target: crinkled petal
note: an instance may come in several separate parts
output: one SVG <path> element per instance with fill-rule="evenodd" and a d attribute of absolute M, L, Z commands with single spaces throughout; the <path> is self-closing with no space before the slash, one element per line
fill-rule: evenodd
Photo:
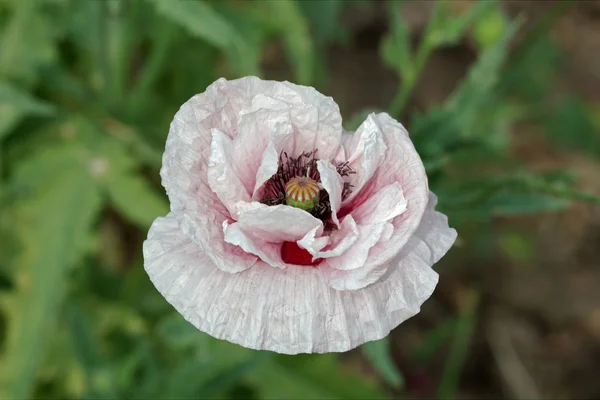
<path fill-rule="evenodd" d="M 329 236 L 319 236 L 317 232 L 319 231 L 318 227 L 316 227 L 307 232 L 303 238 L 297 241 L 298 246 L 306 250 L 313 255 L 313 261 L 317 258 L 317 256 L 321 250 L 327 246 L 329 242 Z"/>
<path fill-rule="evenodd" d="M 381 164 L 369 181 L 360 191 L 350 204 L 342 205 L 341 216 L 358 209 L 361 205 L 390 185 L 400 185 L 404 197 L 406 201 L 406 210 L 389 221 L 393 226 L 393 231 L 388 227 L 382 235 L 382 240 L 370 249 L 368 257 L 360 273 L 358 268 L 351 273 L 362 274 L 367 278 L 361 278 L 361 285 L 371 284 L 381 277 L 392 263 L 393 258 L 398 255 L 418 228 L 428 203 L 429 191 L 424 166 L 409 137 L 402 125 L 386 114 L 370 114 L 370 119 L 376 122 L 381 131 L 387 150 Z M 343 141 L 347 146 L 353 139 L 344 137 Z"/>
<path fill-rule="evenodd" d="M 403 259 L 399 265 L 377 283 L 363 289 L 354 291 L 337 291 L 329 287 L 320 268 L 273 268 L 260 261 L 246 271 L 235 274 L 226 273 L 215 267 L 210 257 L 182 233 L 176 220 L 169 216 L 155 221 L 144 244 L 144 267 L 155 286 L 185 319 L 201 330 L 211 335 L 249 348 L 289 354 L 308 353 L 345 352 L 366 342 L 383 338 L 395 327 L 418 312 L 421 304 L 430 296 L 437 282 L 437 275 L 423 259 L 411 255 Z"/>
<path fill-rule="evenodd" d="M 274 135 L 290 134 L 291 138 L 292 128 L 290 119 L 289 110 L 285 109 L 281 110 L 259 109 L 259 110 L 242 115 L 238 124 L 237 131 L 237 136 L 233 139 L 232 160 L 232 166 L 233 167 L 249 193 L 253 193 L 256 184 L 257 172 L 261 165 L 261 161 L 266 148 L 272 140 Z"/>
<path fill-rule="evenodd" d="M 304 237 L 307 233 L 313 229 L 317 229 L 317 234 L 321 235 L 323 231 L 323 222 L 307 212 L 300 209 L 284 205 L 269 206 L 259 203 L 254 203 L 254 208 L 242 213 L 239 218 L 237 223 L 241 229 L 251 237 L 255 237 L 270 243 L 294 242 Z"/>
<path fill-rule="evenodd" d="M 195 96 L 184 104 L 176 114 L 171 124 L 160 173 L 162 178 L 162 183 L 165 188 L 170 201 L 171 210 L 176 211 L 188 210 L 195 211 L 202 204 L 213 204 L 216 209 L 224 214 L 228 211 L 221 203 L 217 196 L 209 187 L 207 174 L 211 144 L 211 127 L 205 126 L 202 122 L 209 117 L 210 112 L 198 109 L 199 96 Z"/>
<path fill-rule="evenodd" d="M 380 239 L 386 228 L 386 222 L 370 225 L 357 225 L 358 237 L 355 243 L 346 251 L 340 256 L 326 260 L 328 265 L 333 269 L 342 271 L 358 269 L 362 269 L 368 257 L 369 251 Z M 333 274 L 342 277 L 347 275 L 345 273 Z M 335 280 L 332 278 L 331 280 L 335 288 Z M 355 287 L 355 289 L 360 287 Z"/>
<path fill-rule="evenodd" d="M 256 77 L 246 77 L 234 80 L 219 79 L 208 87 L 205 92 L 194 96 L 184 104 L 176 114 L 171 125 L 166 145 L 161 171 L 162 183 L 168 193 L 172 211 L 195 211 L 200 206 L 209 204 L 223 213 L 227 212 L 218 197 L 209 186 L 207 177 L 212 137 L 212 128 L 217 129 L 234 142 L 239 133 L 238 128 L 242 119 L 246 115 L 261 109 L 280 111 L 285 110 L 294 128 L 294 133 L 309 141 L 304 144 L 311 151 L 318 147 L 320 157 L 329 159 L 339 152 L 340 139 L 342 132 L 339 108 L 332 99 L 321 94 L 313 88 L 282 82 L 262 80 Z M 267 129 L 262 129 L 256 132 L 262 137 L 257 139 L 258 145 L 251 148 L 251 166 L 233 167 L 239 173 L 239 179 L 249 191 L 250 178 L 257 173 L 255 153 L 272 133 Z"/>
<path fill-rule="evenodd" d="M 320 180 L 323 187 L 329 194 L 331 213 L 331 217 L 334 224 L 339 228 L 339 222 L 337 214 L 342 202 L 342 194 L 344 185 L 344 181 L 337 171 L 335 166 L 326 160 L 319 160 L 316 165 L 320 175 Z"/>
<path fill-rule="evenodd" d="M 238 246 L 246 252 L 257 256 L 265 262 L 274 267 L 281 268 L 285 268 L 286 264 L 282 261 L 281 254 L 281 245 L 276 243 L 270 243 L 255 237 L 251 237 L 242 230 L 239 223 L 228 224 L 225 220 L 223 226 L 224 238 L 227 243 L 236 246 Z"/>
<path fill-rule="evenodd" d="M 354 290 L 363 288 L 374 283 L 395 268 L 402 268 L 408 261 L 417 259 L 421 263 L 431 266 L 441 258 L 451 247 L 455 241 L 457 235 L 456 231 L 448 226 L 447 217 L 434 210 L 438 200 L 434 194 L 430 192 L 428 205 L 419 226 L 400 253 L 391 256 L 386 252 L 391 248 L 390 243 L 393 237 L 386 241 L 381 239 L 369 252 L 369 259 L 362 267 L 347 271 L 340 271 L 330 270 L 326 272 L 333 288 L 340 290 Z M 385 231 L 381 238 L 385 240 Z M 400 262 L 400 267 L 396 266 Z"/>
<path fill-rule="evenodd" d="M 348 215 L 344 219 L 340 225 L 340 229 L 336 230 L 329 236 L 324 236 L 318 237 L 318 230 L 315 228 L 305 235 L 301 240 L 297 241 L 298 246 L 305 249 L 313 256 L 313 261 L 319 258 L 325 258 L 338 257 L 349 249 L 357 240 L 359 236 L 358 228 L 352 216 Z"/>
<path fill-rule="evenodd" d="M 213 265 L 223 271 L 230 273 L 237 273 L 245 270 L 253 266 L 257 261 L 256 257 L 243 251 L 242 249 L 236 246 L 225 242 L 220 224 L 205 213 L 171 213 L 169 217 L 177 221 L 183 233 L 205 253 L 212 261 Z"/>
<path fill-rule="evenodd" d="M 213 129 L 210 155 L 207 175 L 209 185 L 213 192 L 216 193 L 220 200 L 228 209 L 234 218 L 235 204 L 240 201 L 250 201 L 250 195 L 245 186 L 234 169 L 234 165 L 232 157 L 233 153 L 233 144 L 231 139 L 217 129 Z"/>
<path fill-rule="evenodd" d="M 388 221 L 404 213 L 407 209 L 407 201 L 404 197 L 401 185 L 396 182 L 385 187 L 373 195 L 350 213 L 359 224 L 377 224 Z"/>
<path fill-rule="evenodd" d="M 346 154 L 350 156 L 347 161 L 355 173 L 352 178 L 353 190 L 344 203 L 350 203 L 361 191 L 383 162 L 386 152 L 387 147 L 381 130 L 375 117 L 372 113 L 360 126 L 356 132 L 345 142 L 345 148 Z"/>
<path fill-rule="evenodd" d="M 429 192 L 429 200 L 427 209 L 418 228 L 411 239 L 413 240 L 403 250 L 403 254 L 414 252 L 427 263 L 432 265 L 438 262 L 452 246 L 456 240 L 457 234 L 455 229 L 449 227 L 447 216 L 435 210 L 437 203 L 437 197 L 433 192 Z"/>
<path fill-rule="evenodd" d="M 331 159 L 337 154 L 340 144 L 340 139 L 342 132 L 342 119 L 337 105 L 331 97 L 324 96 L 312 87 L 297 85 L 287 82 L 266 81 L 253 77 L 248 77 L 237 80 L 225 81 L 227 86 L 246 96 L 250 93 L 254 94 L 253 101 L 241 114 L 258 110 L 262 108 L 280 110 L 284 108 L 284 103 L 288 105 L 290 110 L 292 121 L 297 139 L 295 148 L 289 150 L 291 156 L 296 156 L 303 152 L 318 149 L 320 158 Z"/>
<path fill-rule="evenodd" d="M 252 199 L 257 202 L 262 197 L 263 193 L 261 189 L 266 182 L 268 180 L 277 172 L 281 153 L 287 149 L 294 140 L 292 128 L 290 124 L 281 123 L 275 126 L 270 140 L 262 156 L 261 162 L 255 177 L 255 182 Z"/>

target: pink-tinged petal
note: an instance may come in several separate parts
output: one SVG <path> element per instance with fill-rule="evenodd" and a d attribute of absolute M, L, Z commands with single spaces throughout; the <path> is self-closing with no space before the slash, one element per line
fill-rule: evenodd
<path fill-rule="evenodd" d="M 312 106 L 306 107 L 293 107 L 290 112 L 295 130 L 296 144 L 293 155 L 297 156 L 304 152 L 309 152 L 318 149 L 317 158 L 328 160 L 334 158 L 339 151 L 341 134 L 342 133 L 341 118 L 336 104 L 334 103 L 326 106 L 322 105 L 319 107 Z"/>
<path fill-rule="evenodd" d="M 342 194 L 344 185 L 344 181 L 335 168 L 328 160 L 317 160 L 317 166 L 320 176 L 320 180 L 323 187 L 328 193 L 329 195 L 331 211 L 331 217 L 334 224 L 339 228 L 340 225 L 337 214 L 342 202 Z"/>
<path fill-rule="evenodd" d="M 176 214 L 172 213 L 171 218 L 177 220 L 182 233 L 189 237 L 192 242 L 209 257 L 217 268 L 228 273 L 237 273 L 245 270 L 251 267 L 257 262 L 257 258 L 252 255 L 245 252 L 240 248 L 225 242 L 220 224 L 215 220 L 206 214 L 196 213 L 180 213 Z"/>
<path fill-rule="evenodd" d="M 318 253 L 316 258 L 330 258 L 337 257 L 349 250 L 356 243 L 359 238 L 359 230 L 352 216 L 346 216 L 342 222 L 339 230 L 334 231 L 329 238 L 329 242 L 328 246 Z"/>
<path fill-rule="evenodd" d="M 384 243 L 390 240 L 392 236 L 394 231 L 394 227 L 393 224 L 389 223 L 386 223 L 385 226 L 384 230 L 380 239 L 380 243 Z"/>
<path fill-rule="evenodd" d="M 183 105 L 173 119 L 167 140 L 161 171 L 162 182 L 167 192 L 173 211 L 196 210 L 199 205 L 206 204 L 219 208 L 219 212 L 226 214 L 228 210 L 221 205 L 217 196 L 209 187 L 207 175 L 212 137 L 211 132 L 214 127 L 234 141 L 239 133 L 238 127 L 245 115 L 263 109 L 279 111 L 284 110 L 289 116 L 291 108 L 317 109 L 309 114 L 311 119 L 316 116 L 316 121 L 307 121 L 306 112 L 299 112 L 289 121 L 293 126 L 296 120 L 298 126 L 293 129 L 307 138 L 309 127 L 316 127 L 311 138 L 311 146 L 317 145 L 322 158 L 331 158 L 339 151 L 341 131 L 341 118 L 338 107 L 332 99 L 321 94 L 312 88 L 292 84 L 288 82 L 265 81 L 255 77 L 246 77 L 229 81 L 221 78 L 208 87 L 205 92 L 194 96 Z M 256 172 L 256 159 L 253 154 L 260 149 L 261 143 L 252 148 L 251 167 L 244 168 L 234 164 L 235 171 L 239 173 L 239 180 L 249 189 L 251 178 Z M 273 132 L 260 130 L 258 142 L 264 143 L 264 136 L 269 137 Z"/>
<path fill-rule="evenodd" d="M 267 242 L 274 243 L 281 243 L 286 241 L 293 242 L 300 240 L 311 230 L 317 228 L 317 235 L 321 235 L 323 231 L 323 222 L 307 212 L 300 209 L 284 205 L 268 206 L 259 203 L 255 203 L 255 208 L 240 214 L 238 221 L 240 228 L 251 237 L 255 237 Z"/>
<path fill-rule="evenodd" d="M 245 95 L 249 93 L 255 93 L 254 102 L 241 112 L 255 111 L 261 108 L 279 110 L 283 109 L 283 103 L 288 104 L 295 133 L 298 138 L 295 148 L 289 150 L 290 156 L 297 156 L 303 152 L 318 149 L 319 158 L 326 159 L 331 159 L 337 154 L 340 144 L 340 139 L 342 132 L 342 119 L 337 105 L 331 97 L 324 96 L 312 87 L 297 85 L 287 82 L 264 81 L 253 77 L 238 79 L 226 83 Z M 256 98 L 257 94 L 261 94 L 260 98 Z"/>
<path fill-rule="evenodd" d="M 255 185 L 253 191 L 252 199 L 255 201 L 259 201 L 263 194 L 261 190 L 263 186 L 276 172 L 278 168 L 280 155 L 294 140 L 292 128 L 289 124 L 282 123 L 276 125 L 267 147 L 262 155 L 261 163 L 256 173 L 255 180 Z"/>
<path fill-rule="evenodd" d="M 218 198 L 208 185 L 207 171 L 211 142 L 210 128 L 204 126 L 201 121 L 209 116 L 209 112 L 203 113 L 195 110 L 198 95 L 180 107 L 172 122 L 166 144 L 161 171 L 162 183 L 165 188 L 170 200 L 171 210 L 176 211 L 187 210 L 196 211 L 200 204 L 213 204 L 222 214 L 227 214 L 227 211 Z"/>
<path fill-rule="evenodd" d="M 289 110 L 258 109 L 259 110 L 245 114 L 241 117 L 237 129 L 238 133 L 233 142 L 232 163 L 233 167 L 244 184 L 249 193 L 253 193 L 258 184 L 257 179 L 257 170 L 260 174 L 261 161 L 269 144 L 273 145 L 273 137 L 278 143 L 279 147 L 283 147 L 285 144 L 282 140 L 282 136 L 287 137 L 287 141 L 293 145 L 293 133 L 292 124 L 290 118 Z M 265 179 L 268 179 L 276 170 L 276 165 L 275 170 Z"/>
<path fill-rule="evenodd" d="M 413 252 L 430 265 L 437 263 L 453 245 L 457 237 L 457 233 L 455 229 L 449 227 L 447 216 L 434 210 L 437 203 L 437 197 L 433 192 L 429 192 L 429 201 L 427 209 L 418 228 L 414 234 L 410 243 L 405 246 L 402 253 L 406 254 Z"/>
<path fill-rule="evenodd" d="M 369 256 L 363 267 L 368 279 L 362 279 L 362 284 L 366 282 L 373 283 L 384 273 L 394 257 L 399 254 L 419 226 L 428 203 L 429 193 L 425 171 L 421 160 L 402 125 L 388 115 L 384 114 L 371 114 L 371 118 L 376 121 L 381 130 L 387 149 L 385 156 L 380 166 L 367 184 L 350 204 L 343 205 L 340 214 L 344 215 L 358 208 L 372 196 L 391 184 L 399 184 L 407 203 L 406 211 L 389 221 L 395 227 L 391 236 L 385 243 L 380 242 L 369 251 Z M 382 269 L 380 273 L 374 273 L 368 271 L 378 271 Z"/>
<path fill-rule="evenodd" d="M 339 273 L 334 274 L 331 278 L 332 286 L 337 289 L 336 284 L 337 278 L 347 276 L 346 271 L 358 269 L 363 269 L 364 265 L 367 260 L 369 254 L 369 250 L 379 241 L 386 228 L 386 223 L 381 223 L 370 225 L 357 225 L 358 237 L 355 243 L 346 251 L 338 257 L 327 259 L 328 266 L 335 270 L 344 271 Z"/>
<path fill-rule="evenodd" d="M 234 205 L 239 201 L 250 201 L 250 195 L 243 183 L 239 178 L 233 167 L 234 163 L 232 158 L 233 152 L 233 144 L 231 139 L 217 129 L 213 129 L 210 155 L 207 175 L 209 185 L 213 192 L 216 193 L 220 200 L 228 209 L 234 218 Z"/>
<path fill-rule="evenodd" d="M 317 228 L 313 229 L 297 242 L 300 247 L 306 249 L 313 257 L 313 261 L 319 258 L 325 258 L 338 257 L 352 247 L 358 239 L 359 235 L 358 227 L 350 214 L 342 222 L 339 229 L 334 231 L 330 236 L 325 236 L 317 237 Z"/>
<path fill-rule="evenodd" d="M 315 227 L 308 232 L 303 238 L 297 241 L 298 246 L 308 251 L 313 257 L 313 261 L 317 259 L 320 251 L 328 245 L 330 240 L 328 236 L 319 236 L 318 232 L 320 227 Z"/>
<path fill-rule="evenodd" d="M 404 197 L 401 185 L 396 182 L 385 187 L 373 195 L 351 212 L 352 215 L 358 224 L 376 224 L 388 221 L 404 213 L 407 209 L 407 201 Z"/>
<path fill-rule="evenodd" d="M 345 162 L 347 158 L 345 149 L 342 144 L 341 146 L 340 144 L 337 154 L 334 156 L 333 161 L 334 161 L 336 165 L 338 165 Z M 343 135 L 342 133 L 342 138 L 349 135 L 348 131 L 344 131 Z"/>
<path fill-rule="evenodd" d="M 174 219 L 169 216 L 155 221 L 144 244 L 144 267 L 155 286 L 185 319 L 202 331 L 216 337 L 253 349 L 273 351 L 286 354 L 309 353 L 345 352 L 366 342 L 383 338 L 395 327 L 418 312 L 422 303 L 430 296 L 437 282 L 437 275 L 422 258 L 410 255 L 406 257 L 375 284 L 357 291 L 337 291 L 328 286 L 321 267 L 273 268 L 260 260 L 247 271 L 235 274 L 226 273 L 215 267 L 210 257 L 183 233 Z"/>
<path fill-rule="evenodd" d="M 327 271 L 332 287 L 338 290 L 353 290 L 360 289 L 372 284 L 387 274 L 393 273 L 394 269 L 400 268 L 415 260 L 422 264 L 431 266 L 438 261 L 451 247 L 456 239 L 456 231 L 448 226 L 447 217 L 434 210 L 438 200 L 434 194 L 430 192 L 428 206 L 418 228 L 411 237 L 400 253 L 392 254 L 389 249 L 394 249 L 393 242 L 395 234 L 387 241 L 381 241 L 370 250 L 368 260 L 362 267 L 348 271 Z"/>
<path fill-rule="evenodd" d="M 251 237 L 242 230 L 239 223 L 228 224 L 225 220 L 223 226 L 224 240 L 231 245 L 238 246 L 246 252 L 258 256 L 263 261 L 276 268 L 285 268 L 286 264 L 281 260 L 281 245 L 279 244 L 267 242 L 256 237 Z"/>
<path fill-rule="evenodd" d="M 349 166 L 356 172 L 352 176 L 353 191 L 344 202 L 346 204 L 350 203 L 361 192 L 363 188 L 375 173 L 382 163 L 386 154 L 386 144 L 383 137 L 383 134 L 373 113 L 360 125 L 360 126 L 353 136 L 346 141 L 345 146 L 346 154 L 350 157 L 348 158 Z"/>

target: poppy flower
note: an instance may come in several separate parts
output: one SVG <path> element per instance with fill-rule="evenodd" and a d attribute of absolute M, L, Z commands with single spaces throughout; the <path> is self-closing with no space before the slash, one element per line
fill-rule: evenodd
<path fill-rule="evenodd" d="M 155 219 L 143 248 L 145 268 L 154 285 L 185 319 L 209 335 L 254 349 L 264 349 L 286 354 L 342 352 L 387 335 L 394 327 L 419 312 L 421 304 L 431 295 L 439 279 L 432 267 L 454 243 L 457 231 L 449 227 L 446 216 L 435 211 L 436 197 L 429 190 L 424 166 L 403 126 L 387 114 L 370 114 L 355 132 L 344 131 L 337 103 L 310 87 L 249 77 L 233 80 L 220 79 L 181 106 L 170 127 L 160 175 L 170 201 L 170 214 Z"/>

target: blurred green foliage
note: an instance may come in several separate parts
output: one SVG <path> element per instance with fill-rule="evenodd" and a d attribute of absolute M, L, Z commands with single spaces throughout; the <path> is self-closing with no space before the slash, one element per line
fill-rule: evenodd
<path fill-rule="evenodd" d="M 317 2 L 286 0 L 267 1 L 71 0 L 16 0 L 0 2 L 0 239 L 0 398 L 199 398 L 382 398 L 401 388 L 404 379 L 390 357 L 387 340 L 363 346 L 377 379 L 364 377 L 347 368 L 336 355 L 305 355 L 292 357 L 253 351 L 207 337 L 185 322 L 153 288 L 142 268 L 141 243 L 153 219 L 168 212 L 168 203 L 157 179 L 169 122 L 180 105 L 220 76 L 261 75 L 261 59 L 269 45 L 279 42 L 291 68 L 290 80 L 306 85 L 327 85 L 326 47 L 338 42 L 352 47 L 351 35 L 340 23 L 340 14 L 349 7 L 374 7 L 373 3 L 332 0 Z M 546 126 L 550 140 L 600 156 L 598 125 L 587 105 L 575 97 L 556 101 L 546 96 L 560 67 L 561 52 L 546 34 L 561 9 L 541 21 L 509 58 L 509 48 L 522 20 L 510 21 L 496 1 L 480 1 L 458 16 L 443 2 L 437 2 L 428 26 L 415 48 L 399 2 L 389 2 L 389 30 L 381 42 L 381 60 L 399 75 L 401 83 L 388 111 L 396 117 L 402 114 L 429 55 L 436 49 L 457 44 L 468 35 L 479 48 L 479 55 L 466 78 L 444 104 L 412 114 L 407 125 L 427 168 L 432 189 L 439 195 L 441 209 L 448 213 L 452 225 L 459 227 L 500 216 L 562 209 L 571 199 L 598 201 L 597 197 L 571 190 L 572 176 L 565 173 L 532 174 L 508 155 L 510 126 L 524 120 Z M 455 392 L 476 313 L 473 304 L 432 331 L 414 353 L 421 362 L 454 337 L 438 395 L 446 399 Z M 543 111 L 555 109 L 550 120 Z"/>

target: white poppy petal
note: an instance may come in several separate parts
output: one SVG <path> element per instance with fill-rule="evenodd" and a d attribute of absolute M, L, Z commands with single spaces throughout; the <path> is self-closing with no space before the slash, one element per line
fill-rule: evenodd
<path fill-rule="evenodd" d="M 281 260 L 280 245 L 275 243 L 270 243 L 256 237 L 251 237 L 242 230 L 239 223 L 228 224 L 227 221 L 223 221 L 223 226 L 224 238 L 226 242 L 234 246 L 238 246 L 246 252 L 257 256 L 265 262 L 274 267 L 281 268 L 285 268 L 286 264 Z"/>
<path fill-rule="evenodd" d="M 321 220 L 317 219 L 307 212 L 297 208 L 290 207 L 285 205 L 269 206 L 255 202 L 255 208 L 249 210 L 241 214 L 238 220 L 239 227 L 249 235 L 271 243 L 294 242 L 301 239 L 310 231 L 316 228 L 316 232 L 320 236 L 323 231 L 323 224 Z"/>
<path fill-rule="evenodd" d="M 243 271 L 253 266 L 257 261 L 256 257 L 249 255 L 239 248 L 224 241 L 223 237 L 223 233 L 219 223 L 214 219 L 203 213 L 172 213 L 171 218 L 178 221 L 181 231 L 195 243 L 213 262 L 216 267 L 225 272 L 235 273 Z"/>
<path fill-rule="evenodd" d="M 253 201 L 258 201 L 262 195 L 261 189 L 267 180 L 268 180 L 277 172 L 280 156 L 283 151 L 293 144 L 293 133 L 291 125 L 287 123 L 280 123 L 275 126 L 270 140 L 262 156 L 261 162 L 255 178 L 255 184 L 252 197 Z"/>
<path fill-rule="evenodd" d="M 297 241 L 298 246 L 308 251 L 313 257 L 313 261 L 319 257 L 320 252 L 323 248 L 327 246 L 330 240 L 328 236 L 318 236 L 319 227 L 315 227 L 308 232 L 306 234 L 303 238 Z"/>
<path fill-rule="evenodd" d="M 329 271 L 329 278 L 333 288 L 340 290 L 354 290 L 363 288 L 375 282 L 387 273 L 389 269 L 400 268 L 416 258 L 430 266 L 437 262 L 451 247 L 456 240 L 457 234 L 453 228 L 448 227 L 447 218 L 442 214 L 434 210 L 438 200 L 434 194 L 430 192 L 428 207 L 417 229 L 400 253 L 390 257 L 389 248 L 389 243 L 381 242 L 372 248 L 369 255 L 369 261 L 359 268 L 348 271 Z M 400 262 L 400 266 L 395 265 Z"/>
<path fill-rule="evenodd" d="M 175 219 L 167 217 L 155 220 L 144 246 L 145 269 L 156 287 L 175 308 L 195 327 L 213 336 L 253 349 L 273 351 L 286 354 L 340 352 L 348 351 L 366 342 L 383 338 L 395 327 L 418 312 L 422 303 L 430 296 L 437 282 L 437 275 L 424 260 L 418 257 L 408 257 L 384 279 L 364 289 L 353 291 L 340 291 L 330 288 L 319 268 L 301 267 L 281 269 L 272 267 L 260 261 L 244 272 L 231 274 L 214 267 L 210 258 L 182 233 Z"/>
<path fill-rule="evenodd" d="M 346 144 L 346 154 L 349 155 L 348 161 L 355 173 L 352 180 L 353 191 L 343 203 L 349 203 L 358 195 L 383 162 L 386 152 L 387 147 L 381 130 L 375 117 L 372 113 L 361 125 Z"/>
<path fill-rule="evenodd" d="M 313 257 L 313 261 L 319 258 L 329 258 L 339 256 L 352 247 L 359 237 L 359 232 L 356 223 L 350 214 L 344 218 L 340 226 L 340 229 L 336 230 L 329 236 L 325 236 L 317 237 L 318 233 L 318 229 L 316 228 L 310 231 L 300 240 L 296 242 L 300 247 L 306 249 Z"/>
<path fill-rule="evenodd" d="M 232 157 L 233 153 L 233 144 L 231 139 L 217 129 L 213 129 L 210 155 L 207 175 L 209 185 L 213 192 L 216 193 L 220 200 L 227 208 L 231 212 L 235 210 L 234 206 L 238 201 L 250 201 L 250 195 L 235 170 Z"/>
<path fill-rule="evenodd" d="M 363 267 L 368 257 L 369 251 L 380 239 L 386 228 L 386 223 L 378 223 L 380 224 L 366 225 L 357 225 L 358 236 L 354 244 L 342 254 L 338 257 L 327 259 L 326 262 L 331 268 L 344 271 L 351 270 Z"/>
<path fill-rule="evenodd" d="M 377 224 L 386 222 L 404 213 L 407 209 L 407 201 L 404 197 L 401 185 L 395 182 L 387 186 L 375 193 L 363 203 L 355 209 L 351 213 L 355 220 L 360 224 Z"/>
<path fill-rule="evenodd" d="M 324 160 L 319 160 L 317 163 L 317 168 L 319 172 L 322 186 L 328 192 L 330 201 L 331 213 L 331 217 L 334 224 L 339 228 L 339 222 L 337 214 L 342 202 L 342 194 L 344 186 L 344 181 L 331 162 Z"/>

